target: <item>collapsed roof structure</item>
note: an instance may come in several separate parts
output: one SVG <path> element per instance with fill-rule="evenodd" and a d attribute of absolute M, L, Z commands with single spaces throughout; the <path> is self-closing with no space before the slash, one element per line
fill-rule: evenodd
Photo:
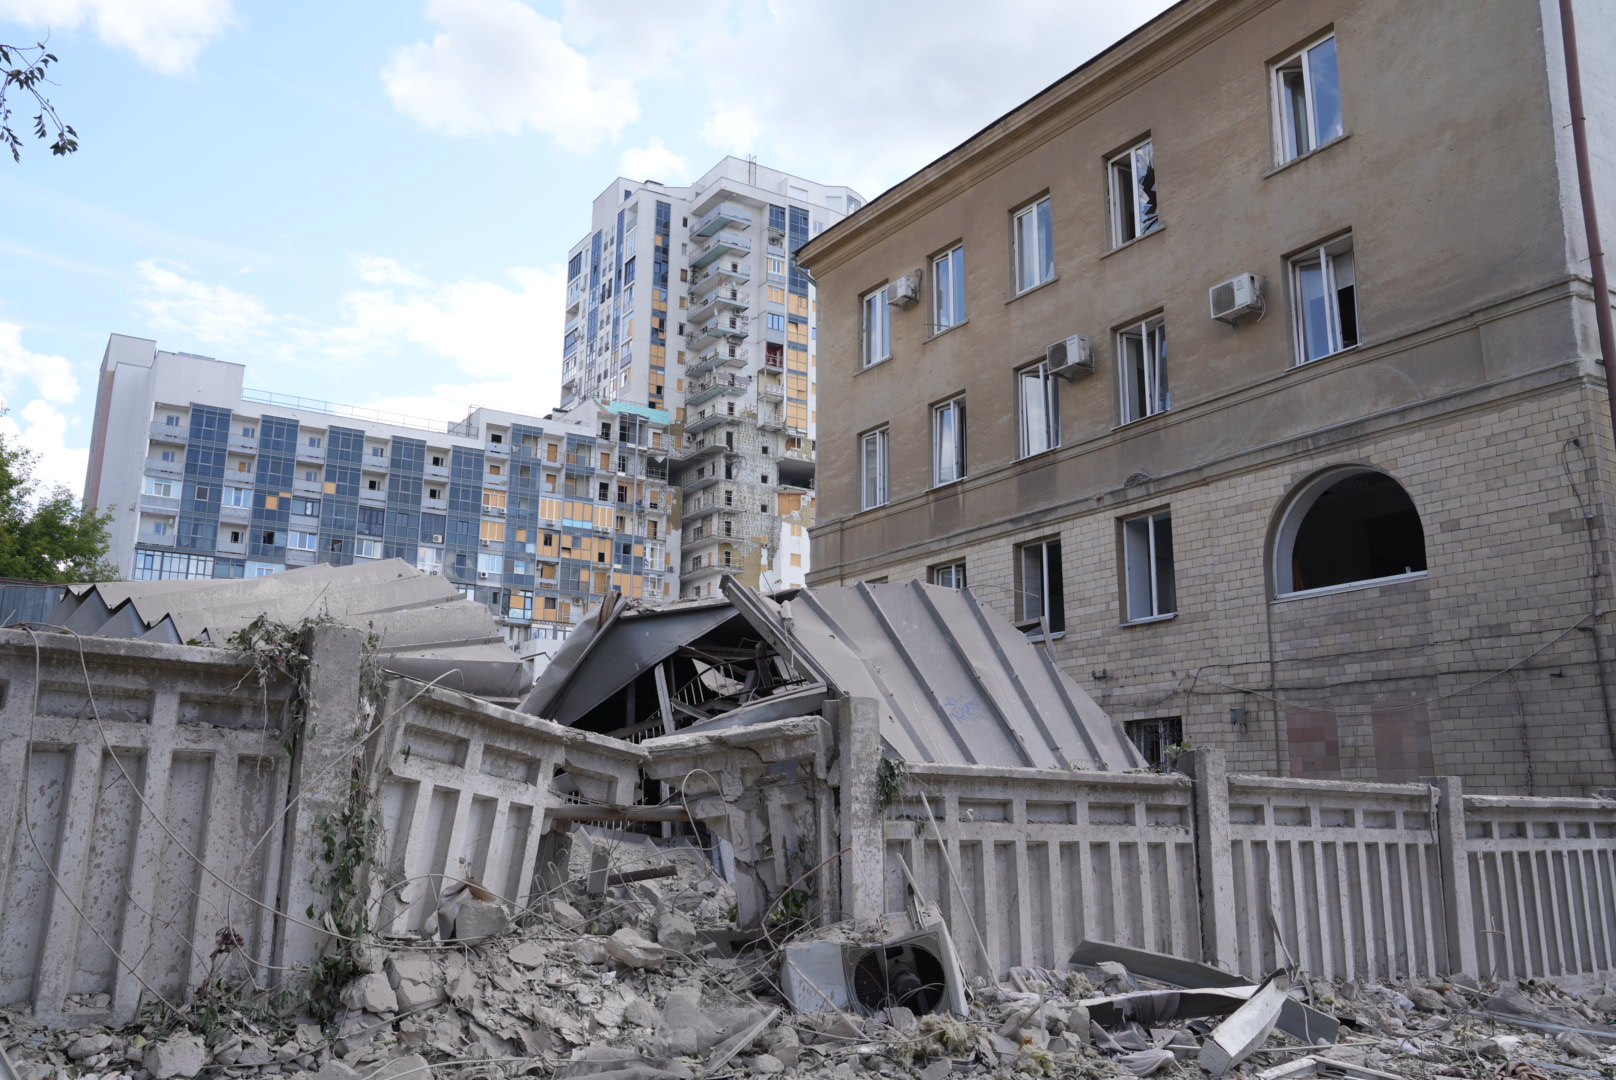
<path fill-rule="evenodd" d="M 1145 764 L 1118 724 L 1026 637 L 969 592 L 915 582 L 797 589 L 769 598 L 726 578 L 723 599 L 635 611 L 621 603 L 604 605 L 585 620 L 538 679 L 520 710 L 565 724 L 632 739 L 677 732 L 700 733 L 818 714 L 829 699 L 854 696 L 878 701 L 883 751 L 904 761 L 1009 767 L 1125 770 Z"/>

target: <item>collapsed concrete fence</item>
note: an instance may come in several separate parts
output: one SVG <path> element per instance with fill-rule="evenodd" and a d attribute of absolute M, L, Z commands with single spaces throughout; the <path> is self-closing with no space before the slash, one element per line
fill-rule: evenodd
<path fill-rule="evenodd" d="M 356 774 L 375 795 L 381 835 L 366 889 L 382 933 L 416 933 L 427 927 L 446 882 L 474 878 L 519 911 L 551 880 L 560 851 L 550 814 L 567 802 L 628 806 L 656 779 L 724 845 L 741 924 L 755 927 L 786 906 L 826 920 L 903 910 L 912 889 L 941 907 L 966 970 L 1000 977 L 1016 966 L 1059 966 L 1085 938 L 1201 959 L 1250 976 L 1294 960 L 1315 976 L 1395 979 L 1458 972 L 1497 977 L 1598 976 L 1616 972 L 1616 800 L 1469 797 L 1448 777 L 1423 784 L 1360 784 L 1229 775 L 1220 750 L 1190 751 L 1179 774 L 897 762 L 886 755 L 876 700 L 831 696 L 817 714 L 628 742 L 551 723 L 462 693 L 398 677 L 367 687 L 364 633 L 329 625 L 309 633 L 299 725 L 292 724 L 290 680 L 259 681 L 250 656 L 217 649 L 0 629 L 0 1004 L 30 1003 L 40 1020 L 72 1026 L 131 1020 L 145 996 L 181 1001 L 231 964 L 271 983 L 319 957 L 331 941 L 320 921 L 319 823 L 343 808 Z M 227 957 L 213 955 L 222 930 L 241 936 Z"/>

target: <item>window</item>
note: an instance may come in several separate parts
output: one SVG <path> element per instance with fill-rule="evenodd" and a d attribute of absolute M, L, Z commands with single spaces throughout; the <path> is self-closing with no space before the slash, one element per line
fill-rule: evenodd
<path fill-rule="evenodd" d="M 311 448 L 321 448 L 323 443 L 322 438 L 317 436 L 309 436 L 307 439 L 307 445 Z"/>
<path fill-rule="evenodd" d="M 1343 585 L 1379 581 L 1427 571 L 1423 527 L 1413 501 L 1397 481 L 1384 473 L 1363 468 L 1330 471 L 1305 484 L 1294 497 L 1280 521 L 1273 549 L 1274 592 L 1280 595 Z"/>
<path fill-rule="evenodd" d="M 1290 267 L 1298 362 L 1303 363 L 1318 359 L 1357 345 L 1359 341 L 1355 261 L 1352 239 L 1349 235 L 1304 252 L 1291 260 Z"/>
<path fill-rule="evenodd" d="M 417 559 L 416 566 L 419 571 L 426 574 L 441 574 L 443 564 L 441 549 L 420 546 L 417 550 Z"/>
<path fill-rule="evenodd" d="M 442 499 L 442 490 L 439 488 L 427 488 L 427 498 L 433 500 L 438 500 Z"/>
<path fill-rule="evenodd" d="M 171 427 L 178 427 L 180 423 L 180 418 L 176 415 L 170 414 L 165 416 L 165 425 Z"/>
<path fill-rule="evenodd" d="M 1117 351 L 1122 422 L 1127 423 L 1168 410 L 1170 403 L 1167 370 L 1167 348 L 1163 318 L 1158 316 L 1120 331 L 1117 336 Z"/>
<path fill-rule="evenodd" d="M 241 436 L 245 438 L 252 438 L 256 437 L 256 428 L 252 426 L 243 426 L 240 431 Z"/>
<path fill-rule="evenodd" d="M 1019 293 L 1051 280 L 1054 276 L 1050 198 L 1045 197 L 1019 211 L 1014 215 L 1012 245 L 1013 249 L 1015 290 Z"/>
<path fill-rule="evenodd" d="M 386 448 L 382 446 L 378 445 L 370 447 L 370 455 L 375 458 L 386 458 Z M 500 436 L 492 436 L 491 441 L 497 443 L 501 441 Z"/>
<path fill-rule="evenodd" d="M 381 558 L 381 542 L 374 539 L 362 538 L 356 538 L 354 545 L 354 553 L 356 557 L 371 559 Z"/>
<path fill-rule="evenodd" d="M 317 549 L 317 534 L 298 530 L 289 530 L 287 544 L 289 548 L 312 551 Z"/>
<path fill-rule="evenodd" d="M 229 543 L 240 545 L 243 541 L 243 533 L 239 530 L 231 530 L 229 533 Z"/>
<path fill-rule="evenodd" d="M 860 358 L 861 368 L 870 366 L 890 357 L 889 288 L 883 287 L 865 295 L 862 300 L 863 309 Z"/>
<path fill-rule="evenodd" d="M 172 450 L 162 450 L 160 453 L 160 460 L 163 462 L 174 462 L 178 459 L 176 452 Z M 243 461 L 242 466 L 244 472 L 246 469 L 246 463 Z"/>
<path fill-rule="evenodd" d="M 1060 446 L 1059 380 L 1048 373 L 1046 362 L 1041 362 L 1017 372 L 1017 386 L 1020 420 L 1020 447 L 1023 458 Z"/>
<path fill-rule="evenodd" d="M 1124 722 L 1124 728 L 1127 735 L 1146 762 L 1153 767 L 1166 772 L 1176 760 L 1176 752 L 1183 747 L 1182 720 L 1178 717 L 1163 717 Z"/>
<path fill-rule="evenodd" d="M 303 476 L 304 481 L 313 483 L 318 481 L 318 474 L 316 470 L 305 470 Z"/>
<path fill-rule="evenodd" d="M 966 418 L 964 398 L 957 398 L 933 408 L 933 485 L 950 484 L 966 476 Z"/>
<path fill-rule="evenodd" d="M 964 562 L 958 562 L 930 568 L 929 577 L 931 584 L 950 588 L 963 589 L 966 585 L 966 567 Z"/>
<path fill-rule="evenodd" d="M 1125 576 L 1125 621 L 1136 621 L 1166 617 L 1176 613 L 1176 601 L 1170 513 L 1164 511 L 1127 520 L 1122 523 Z"/>
<path fill-rule="evenodd" d="M 1118 246 L 1152 231 L 1160 225 L 1153 162 L 1153 143 L 1148 139 L 1111 159 L 1108 168 L 1113 246 Z"/>
<path fill-rule="evenodd" d="M 169 535 L 172 522 L 168 519 L 159 519 L 152 522 L 151 535 L 157 537 L 163 537 Z"/>
<path fill-rule="evenodd" d="M 367 490 L 374 491 L 378 491 L 382 490 L 381 481 L 377 479 L 369 479 L 367 482 Z"/>
<path fill-rule="evenodd" d="M 1064 631 L 1064 605 L 1059 542 L 1056 538 L 1018 545 L 1016 563 L 1017 625 L 1031 636 L 1041 636 L 1045 625 L 1051 634 Z"/>
<path fill-rule="evenodd" d="M 169 481 L 159 480 L 148 476 L 144 481 L 144 494 L 158 497 L 173 498 L 173 484 Z"/>
<path fill-rule="evenodd" d="M 965 291 L 963 246 L 959 246 L 933 259 L 933 279 L 934 285 L 932 334 L 939 333 L 965 321 Z"/>
<path fill-rule="evenodd" d="M 223 505 L 235 507 L 250 507 L 252 503 L 252 489 L 239 487 L 225 487 Z"/>
<path fill-rule="evenodd" d="M 319 500 L 303 498 L 293 498 L 291 513 L 306 516 L 320 516 L 320 504 Z"/>
<path fill-rule="evenodd" d="M 480 573 L 495 574 L 502 574 L 504 570 L 504 556 L 500 554 L 484 553 L 479 553 L 477 559 L 477 568 Z"/>
<path fill-rule="evenodd" d="M 862 509 L 869 509 L 885 505 L 888 500 L 888 453 L 889 431 L 885 428 L 863 435 L 861 442 Z"/>
<path fill-rule="evenodd" d="M 1305 48 L 1274 66 L 1274 91 L 1276 112 L 1278 160 L 1280 164 L 1294 159 L 1344 134 L 1335 37 L 1331 35 Z"/>

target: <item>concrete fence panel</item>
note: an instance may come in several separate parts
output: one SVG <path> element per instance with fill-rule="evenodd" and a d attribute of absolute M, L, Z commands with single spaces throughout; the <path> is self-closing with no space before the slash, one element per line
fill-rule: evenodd
<path fill-rule="evenodd" d="M 1616 970 L 1616 802 L 1596 799 L 1464 796 L 1463 885 L 1470 890 L 1471 927 L 1479 975 L 1516 979 L 1599 974 Z"/>
<path fill-rule="evenodd" d="M 1101 939 L 1180 955 L 1199 956 L 1201 949 L 1191 785 L 1185 777 L 910 764 L 905 792 L 887 808 L 885 824 L 885 910 L 903 911 L 911 877 L 924 896 L 942 906 L 963 965 L 969 972 L 1002 976 L 1014 965 L 1059 966 L 1083 938 Z"/>
<path fill-rule="evenodd" d="M 32 1001 L 39 1019 L 59 1024 L 123 1023 L 134 1017 L 144 991 L 178 1003 L 210 977 L 249 971 L 264 983 L 272 955 L 289 758 L 282 742 L 289 682 L 261 693 L 242 656 L 221 651 L 0 629 L 0 672 L 5 700 L 0 712 L 0 918 L 0 1005 Z M 214 957 L 219 934 L 229 932 L 245 944 L 232 956 Z"/>
<path fill-rule="evenodd" d="M 1314 976 L 1383 979 L 1437 974 L 1446 968 L 1448 957 L 1441 868 L 1432 789 L 1424 785 L 1354 783 L 1230 775 L 1227 784 L 1228 850 L 1209 853 L 1210 858 L 1227 858 L 1234 896 L 1235 968 L 1253 977 L 1294 961 Z"/>
<path fill-rule="evenodd" d="M 518 910 L 530 904 L 546 807 L 569 798 L 556 785 L 558 769 L 565 774 L 567 790 L 599 802 L 635 802 L 635 786 L 645 754 L 631 744 L 564 727 L 463 694 L 397 678 L 389 684 L 383 706 L 385 721 L 378 789 L 383 826 L 382 871 L 373 885 L 379 908 L 377 927 L 384 932 L 420 932 L 434 919 L 444 890 L 461 881 L 474 881 Z"/>

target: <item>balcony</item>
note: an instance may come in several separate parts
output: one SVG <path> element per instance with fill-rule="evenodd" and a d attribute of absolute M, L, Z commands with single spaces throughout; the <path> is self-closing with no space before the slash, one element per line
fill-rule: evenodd
<path fill-rule="evenodd" d="M 256 454 L 258 447 L 258 441 L 256 437 L 243 436 L 233 431 L 229 436 L 227 442 L 228 449 L 233 452 L 249 454 Z"/>
<path fill-rule="evenodd" d="M 712 492 L 685 498 L 683 508 L 683 522 L 687 524 L 715 513 L 734 510 L 733 500 L 726 501 L 719 492 Z"/>
<path fill-rule="evenodd" d="M 687 393 L 686 406 L 692 408 L 721 395 L 740 397 L 750 388 L 752 380 L 749 376 L 733 374 L 720 374 L 716 373 L 691 384 Z"/>
<path fill-rule="evenodd" d="M 682 580 L 690 581 L 716 574 L 721 575 L 736 575 L 742 568 L 737 564 L 725 564 L 721 562 L 706 559 L 695 565 L 686 564 L 688 568 L 682 572 Z"/>
<path fill-rule="evenodd" d="M 221 520 L 236 521 L 250 521 L 253 508 L 249 505 L 234 505 L 227 502 L 221 504 L 219 514 Z"/>
<path fill-rule="evenodd" d="M 694 325 L 699 325 L 723 311 L 742 312 L 748 310 L 748 303 L 735 288 L 720 289 L 691 311 L 686 321 Z"/>
<path fill-rule="evenodd" d="M 811 463 L 815 461 L 815 453 L 812 444 L 805 446 L 783 446 L 777 450 L 773 456 L 778 461 L 795 461 Z"/>
<path fill-rule="evenodd" d="M 760 400 L 782 401 L 784 397 L 784 388 L 782 380 L 777 376 L 769 377 L 768 373 L 769 369 L 765 369 L 764 375 L 760 376 L 758 382 L 757 395 Z"/>
<path fill-rule="evenodd" d="M 735 203 L 725 202 L 707 212 L 690 232 L 692 236 L 707 237 L 732 224 L 742 229 L 749 228 L 754 221 L 751 213 Z"/>
<path fill-rule="evenodd" d="M 749 282 L 751 278 L 751 269 L 749 264 L 740 264 L 736 267 L 716 266 L 693 278 L 690 284 L 690 294 L 697 297 L 706 295 L 719 286 L 725 284 L 736 286 Z"/>
<path fill-rule="evenodd" d="M 148 532 L 143 532 L 137 535 L 137 545 L 141 547 L 168 549 L 174 549 L 176 536 L 172 533 L 160 535 Z"/>
<path fill-rule="evenodd" d="M 700 377 L 710 371 L 722 368 L 745 368 L 749 358 L 749 351 L 744 348 L 735 348 L 732 356 L 730 352 L 732 345 L 714 345 L 698 354 L 694 360 L 687 363 L 686 370 L 688 376 L 692 378 Z"/>
<path fill-rule="evenodd" d="M 709 344 L 744 340 L 749 331 L 749 319 L 743 315 L 732 314 L 719 316 L 685 335 L 688 348 L 699 350 Z"/>
<path fill-rule="evenodd" d="M 182 444 L 186 443 L 188 439 L 188 429 L 180 425 L 171 425 L 160 422 L 153 422 L 148 425 L 151 438 L 160 441 Z"/>
<path fill-rule="evenodd" d="M 720 232 L 713 236 L 691 261 L 692 268 L 705 268 L 724 256 L 732 254 L 750 254 L 752 247 L 751 240 L 743 235 L 732 232 Z"/>
<path fill-rule="evenodd" d="M 709 429 L 726 422 L 735 422 L 743 420 L 755 420 L 755 411 L 749 409 L 732 412 L 716 406 L 687 419 L 685 429 L 686 435 L 692 435 Z"/>
<path fill-rule="evenodd" d="M 586 279 L 582 274 L 568 283 L 566 306 L 569 312 L 576 307 L 580 306 L 586 290 Z"/>
<path fill-rule="evenodd" d="M 757 425 L 760 431 L 772 432 L 785 430 L 785 424 L 782 412 L 777 408 L 761 410 Z"/>

